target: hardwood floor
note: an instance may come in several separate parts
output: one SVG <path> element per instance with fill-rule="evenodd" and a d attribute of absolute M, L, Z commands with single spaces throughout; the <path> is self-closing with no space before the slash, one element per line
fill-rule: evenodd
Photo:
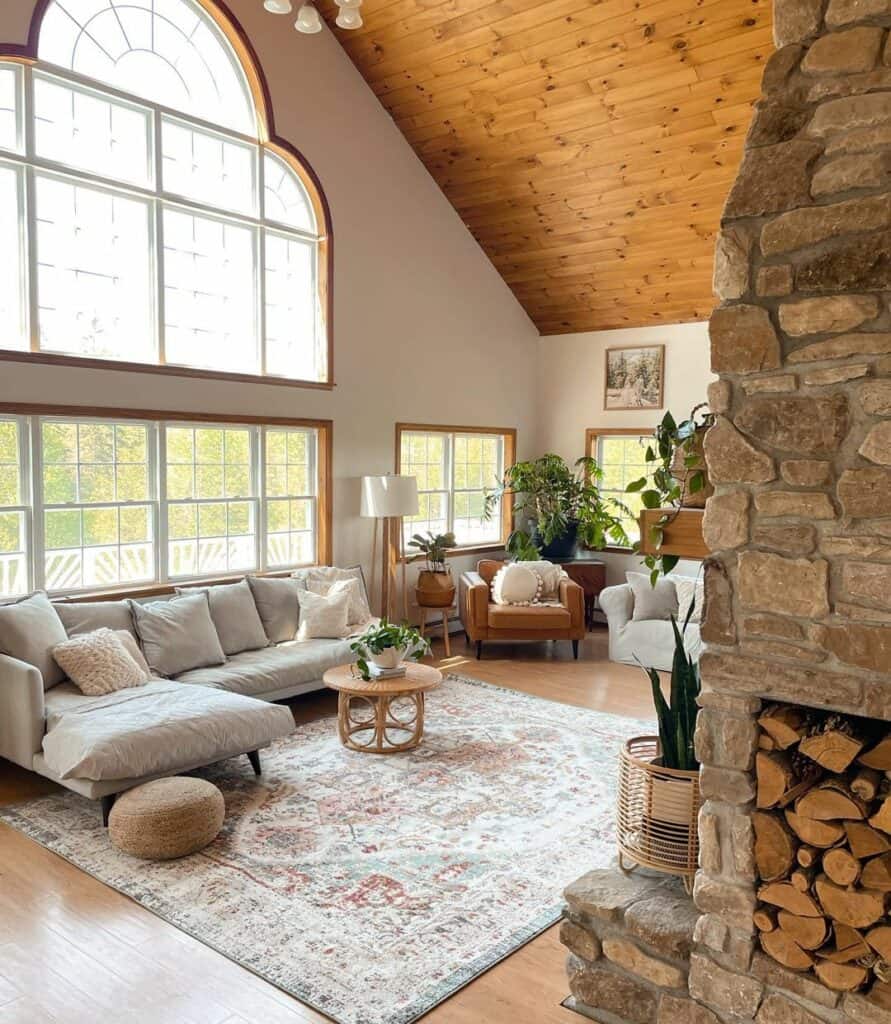
<path fill-rule="evenodd" d="M 319 1024 L 327 1019 L 5 826 L 0 826 L 0 1024 L 221 1024 Z M 650 688 L 642 671 L 606 661 L 606 630 L 598 630 L 583 641 L 580 661 L 573 661 L 569 644 L 490 646 L 479 663 L 460 638 L 452 639 L 453 657 L 436 661 L 442 668 L 574 705 L 651 720 Z M 576 1024 L 580 1018 L 559 1006 L 566 993 L 562 952 L 554 926 L 426 1015 L 424 1024 Z M 52 790 L 53 784 L 0 760 L 0 804 L 20 800 Z M 336 696 L 324 691 L 295 700 L 292 705 L 298 723 L 335 714 Z"/>

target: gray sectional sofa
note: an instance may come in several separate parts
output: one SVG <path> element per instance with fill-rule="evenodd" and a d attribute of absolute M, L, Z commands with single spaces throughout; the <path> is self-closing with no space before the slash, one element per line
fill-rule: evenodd
<path fill-rule="evenodd" d="M 40 628 L 25 628 L 26 659 L 0 652 L 0 756 L 93 799 L 101 799 L 106 820 L 115 794 L 150 779 L 177 774 L 245 753 L 259 774 L 258 750 L 295 729 L 290 708 L 270 703 L 323 687 L 322 674 L 329 668 L 355 660 L 348 639 L 295 640 L 299 615 L 299 586 L 296 580 L 247 580 L 262 627 L 251 649 L 231 652 L 232 627 L 244 628 L 244 614 L 229 620 L 215 614 L 213 600 L 224 591 L 208 592 L 211 616 L 222 641 L 215 664 L 202 664 L 201 653 L 180 651 L 197 643 L 193 631 L 152 634 L 149 612 L 159 605 L 134 606 L 130 601 L 53 602 L 51 606 L 61 622 L 63 639 L 99 629 L 126 630 L 136 639 L 153 669 L 150 646 L 154 643 L 156 664 L 192 662 L 197 666 L 173 673 L 160 673 L 143 685 L 88 697 L 62 675 L 40 640 Z M 46 598 L 32 598 L 35 614 L 47 619 Z M 0 629 L 0 651 L 16 646 L 4 638 Z"/>

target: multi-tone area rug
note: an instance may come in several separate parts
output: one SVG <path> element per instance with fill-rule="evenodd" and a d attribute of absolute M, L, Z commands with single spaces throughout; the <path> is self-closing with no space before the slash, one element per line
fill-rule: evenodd
<path fill-rule="evenodd" d="M 350 752 L 340 747 L 332 718 L 309 724 L 265 752 L 263 779 L 255 779 L 243 757 L 201 772 L 224 791 L 228 813 L 222 834 L 205 851 L 179 861 L 154 864 L 133 859 L 111 848 L 95 804 L 66 792 L 0 811 L 3 820 L 103 882 L 341 1024 L 408 1024 L 559 919 L 562 888 L 585 871 L 607 865 L 613 856 L 613 809 L 617 754 L 623 739 L 651 728 L 639 722 L 556 703 L 454 675 L 428 697 L 425 742 L 412 753 L 386 757 Z"/>

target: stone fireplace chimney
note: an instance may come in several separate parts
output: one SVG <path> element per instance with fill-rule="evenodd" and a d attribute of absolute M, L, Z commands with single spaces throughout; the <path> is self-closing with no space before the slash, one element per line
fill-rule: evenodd
<path fill-rule="evenodd" d="M 702 711 L 697 736 L 704 804 L 700 824 L 702 855 L 693 898 L 700 913 L 690 971 L 691 996 L 723 1021 L 757 1019 L 762 1024 L 798 1024 L 847 1019 L 863 1024 L 891 1021 L 885 990 L 844 996 L 822 987 L 811 972 L 781 975 L 756 952 L 756 872 L 752 823 L 759 714 L 767 701 L 891 722 L 891 145 L 891 0 L 774 0 L 777 51 L 768 64 L 739 175 L 726 204 L 716 254 L 715 289 L 721 301 L 710 322 L 713 370 L 720 375 L 709 396 L 719 420 L 706 439 L 707 462 L 717 490 L 705 513 L 705 535 L 713 556 L 706 565 Z"/>

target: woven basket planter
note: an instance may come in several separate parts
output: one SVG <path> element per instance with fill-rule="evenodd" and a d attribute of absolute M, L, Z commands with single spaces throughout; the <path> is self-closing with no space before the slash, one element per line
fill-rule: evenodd
<path fill-rule="evenodd" d="M 701 802 L 698 771 L 686 771 L 663 768 L 657 763 L 660 753 L 658 737 L 644 736 L 629 739 L 621 750 L 618 794 L 617 831 L 620 868 L 628 870 L 627 862 L 682 877 L 689 892 L 697 868 L 699 851 L 698 827 L 697 822 Z"/>

